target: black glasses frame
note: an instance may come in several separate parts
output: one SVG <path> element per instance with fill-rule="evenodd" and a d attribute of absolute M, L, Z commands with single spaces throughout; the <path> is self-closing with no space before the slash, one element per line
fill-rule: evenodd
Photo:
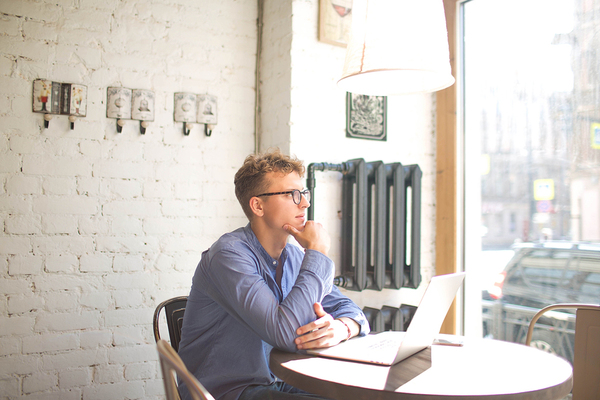
<path fill-rule="evenodd" d="M 311 199 L 311 194 L 309 189 L 305 189 L 301 191 L 297 189 L 281 192 L 265 193 L 257 195 L 254 197 L 269 196 L 285 194 L 292 194 L 292 198 L 294 203 L 297 205 L 301 204 L 302 195 L 309 203 Z"/>

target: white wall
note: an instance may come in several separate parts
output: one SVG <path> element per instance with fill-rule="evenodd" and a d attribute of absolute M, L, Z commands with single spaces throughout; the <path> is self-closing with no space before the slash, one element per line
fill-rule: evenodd
<path fill-rule="evenodd" d="M 36 399 L 142 399 L 164 398 L 151 325 L 153 309 L 161 300 L 189 292 L 191 276 L 202 252 L 222 233 L 246 223 L 233 193 L 232 177 L 246 155 L 254 151 L 255 74 L 257 0 L 156 0 L 0 1 L 0 397 Z M 345 138 L 345 94 L 334 86 L 343 62 L 344 49 L 317 41 L 318 0 L 266 0 L 262 56 L 261 149 L 276 145 L 308 162 L 341 162 L 355 157 L 419 165 L 423 171 L 422 262 L 425 280 L 433 270 L 435 157 L 432 95 L 388 98 L 388 141 L 383 143 Z M 31 111 L 32 80 L 40 78 L 88 86 L 88 114 L 70 130 L 65 116 L 55 117 L 44 130 L 42 116 Z M 116 132 L 115 120 L 106 118 L 106 88 L 111 86 L 154 90 L 157 99 L 155 120 L 142 136 L 135 121 L 128 121 L 121 134 Z M 214 94 L 219 100 L 219 122 L 212 136 L 206 137 L 199 125 L 187 137 L 182 134 L 182 124 L 173 122 L 173 93 L 180 91 Z M 335 173 L 324 173 L 318 177 L 317 215 L 332 233 L 339 257 L 339 231 L 340 177 Z M 350 293 L 363 306 L 398 300 L 398 291 L 388 292 Z"/>
<path fill-rule="evenodd" d="M 319 42 L 316 34 L 318 23 L 318 0 L 293 0 L 291 31 L 292 36 L 291 55 L 292 74 L 291 81 L 291 109 L 289 125 L 290 153 L 295 154 L 307 164 L 314 162 L 324 162 L 337 163 L 356 158 L 362 158 L 368 161 L 400 162 L 405 165 L 418 164 L 423 171 L 422 190 L 422 249 L 421 260 L 424 281 L 433 275 L 435 218 L 435 122 L 434 95 L 430 94 L 388 97 L 387 142 L 346 138 L 346 93 L 338 88 L 336 83 L 341 74 L 345 55 L 345 48 Z M 323 223 L 335 239 L 332 247 L 331 256 L 339 265 L 341 240 L 340 235 L 341 225 L 338 213 L 341 207 L 341 174 L 336 172 L 317 172 L 317 180 L 315 206 L 315 219 Z M 394 291 L 384 293 L 368 291 L 360 293 L 346 293 L 361 305 L 379 308 L 385 304 L 397 307 L 401 301 L 409 303 L 418 300 L 419 293 L 410 290 Z"/>
<path fill-rule="evenodd" d="M 164 397 L 151 325 L 154 306 L 168 297 L 189 293 L 191 275 L 204 249 L 223 232 L 246 223 L 233 194 L 233 175 L 245 156 L 254 151 L 254 102 L 257 1 L 113 1 L 0 1 L 0 315 L 0 398 L 87 399 L 143 399 Z M 69 131 L 67 117 L 55 117 L 44 131 L 42 115 L 32 113 L 32 81 L 39 78 L 88 86 L 88 114 Z M 156 117 L 145 135 L 140 135 L 138 123 L 130 120 L 118 135 L 114 119 L 106 119 L 106 93 L 108 85 L 154 90 L 156 97 Z M 199 125 L 186 138 L 182 133 L 182 124 L 173 122 L 173 95 L 179 91 L 218 95 L 219 122 L 211 137 L 206 137 Z"/>
<path fill-rule="evenodd" d="M 292 69 L 291 59 L 292 27 L 292 1 L 270 0 L 264 0 L 262 39 L 262 47 L 260 57 L 260 123 L 259 150 L 263 151 L 277 146 L 283 152 L 289 154 L 290 146 L 289 124 L 291 108 L 292 108 L 290 92 Z"/>

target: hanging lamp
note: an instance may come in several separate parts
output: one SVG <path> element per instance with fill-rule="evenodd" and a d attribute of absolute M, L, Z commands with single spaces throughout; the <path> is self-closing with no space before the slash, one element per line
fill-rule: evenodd
<path fill-rule="evenodd" d="M 447 30 L 443 2 L 442 0 L 354 0 L 352 8 L 352 28 L 350 41 L 348 45 L 342 77 L 338 82 L 338 86 L 345 91 L 360 94 L 385 96 L 390 95 L 437 91 L 451 86 L 455 80 L 451 73 Z"/>

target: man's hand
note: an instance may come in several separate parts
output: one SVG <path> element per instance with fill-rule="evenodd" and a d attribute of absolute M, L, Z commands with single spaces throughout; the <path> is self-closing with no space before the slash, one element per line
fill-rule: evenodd
<path fill-rule="evenodd" d="M 317 316 L 316 320 L 297 329 L 296 333 L 300 336 L 294 340 L 299 350 L 304 349 L 323 348 L 333 346 L 348 338 L 348 329 L 344 323 L 339 320 L 334 320 L 330 314 L 326 313 L 320 303 L 314 303 L 314 309 Z M 350 320 L 355 324 L 355 322 Z"/>
<path fill-rule="evenodd" d="M 297 229 L 289 224 L 284 225 L 283 227 L 288 233 L 294 237 L 303 248 L 308 249 L 316 250 L 327 256 L 330 246 L 331 240 L 329 235 L 322 225 L 313 221 L 306 221 L 304 228 L 301 231 Z"/>

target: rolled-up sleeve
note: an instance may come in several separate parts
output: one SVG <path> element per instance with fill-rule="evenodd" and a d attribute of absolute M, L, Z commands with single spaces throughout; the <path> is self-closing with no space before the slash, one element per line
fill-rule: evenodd
<path fill-rule="evenodd" d="M 352 319 L 360 325 L 360 331 L 359 336 L 366 336 L 370 331 L 370 326 L 362 310 L 351 300 L 340 292 L 338 288 L 334 286 L 333 290 L 323 299 L 322 303 L 324 310 L 334 318 L 348 317 Z"/>

